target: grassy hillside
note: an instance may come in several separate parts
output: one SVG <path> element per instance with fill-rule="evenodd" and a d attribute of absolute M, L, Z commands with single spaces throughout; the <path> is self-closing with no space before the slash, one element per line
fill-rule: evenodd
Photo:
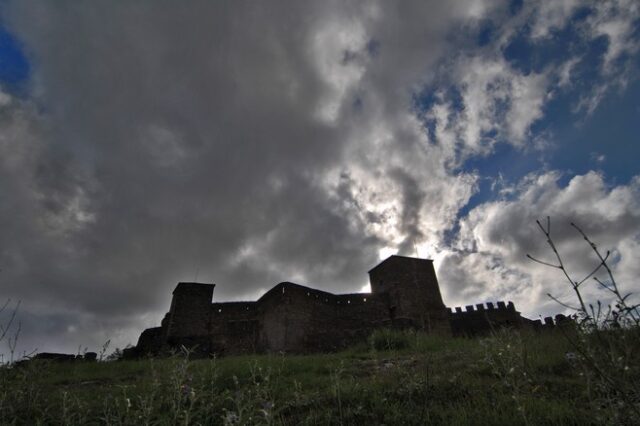
<path fill-rule="evenodd" d="M 60 364 L 35 362 L 25 367 L 0 370 L 0 424 L 167 424 L 310 424 L 517 425 L 521 424 L 582 425 L 616 422 L 616 408 L 596 401 L 571 348 L 559 332 L 539 335 L 504 333 L 485 339 L 449 339 L 394 332 L 380 332 L 370 342 L 340 353 L 303 356 L 283 355 L 261 355 L 190 361 L 181 355 L 168 359 L 91 363 Z"/>

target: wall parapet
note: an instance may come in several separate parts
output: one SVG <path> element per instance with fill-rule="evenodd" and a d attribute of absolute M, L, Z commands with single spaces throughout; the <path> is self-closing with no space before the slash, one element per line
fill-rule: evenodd
<path fill-rule="evenodd" d="M 548 329 L 552 328 L 565 326 L 573 323 L 572 317 L 568 317 L 562 314 L 558 314 L 554 317 L 548 316 L 540 319 L 532 320 L 531 323 L 535 329 Z"/>
<path fill-rule="evenodd" d="M 499 327 L 527 327 L 538 329 L 555 327 L 565 322 L 563 315 L 534 321 L 522 317 L 511 301 L 488 302 L 448 308 L 444 305 L 432 260 L 391 256 L 369 271 L 370 293 L 336 294 L 289 282 L 281 282 L 267 291 L 255 301 L 213 302 L 214 284 L 182 282 L 175 287 L 169 311 L 159 326 L 143 332 L 136 347 L 127 351 L 128 356 L 141 356 L 147 353 L 158 354 L 168 349 L 182 346 L 196 347 L 200 355 L 241 353 L 261 351 L 285 351 L 302 352 L 334 350 L 364 339 L 375 329 L 384 327 L 421 329 L 431 333 L 469 336 L 487 334 Z"/>
<path fill-rule="evenodd" d="M 448 308 L 450 315 L 456 315 L 473 314 L 485 312 L 497 312 L 501 311 L 506 312 L 517 312 L 514 304 L 512 301 L 508 301 L 505 305 L 505 301 L 498 301 L 495 306 L 493 302 L 486 302 L 486 304 L 482 303 L 474 305 L 466 305 L 463 311 L 463 307 Z"/>

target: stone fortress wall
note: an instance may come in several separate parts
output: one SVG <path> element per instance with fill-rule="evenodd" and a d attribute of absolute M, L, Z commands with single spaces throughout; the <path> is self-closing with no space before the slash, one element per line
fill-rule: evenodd
<path fill-rule="evenodd" d="M 369 271 L 372 293 L 335 294 L 288 282 L 279 283 L 256 301 L 248 302 L 212 302 L 215 284 L 180 282 L 173 292 L 171 307 L 159 327 L 147 329 L 141 334 L 137 346 L 126 350 L 125 356 L 134 357 L 150 354 L 155 355 L 183 347 L 192 348 L 199 355 L 265 352 L 290 352 L 301 353 L 338 350 L 366 338 L 375 329 L 384 328 L 417 329 L 446 336 L 470 336 L 487 333 L 498 326 L 541 328 L 553 326 L 553 319 L 547 318 L 544 323 L 523 318 L 511 302 L 482 305 L 451 309 L 444 306 L 432 260 L 393 255 Z"/>

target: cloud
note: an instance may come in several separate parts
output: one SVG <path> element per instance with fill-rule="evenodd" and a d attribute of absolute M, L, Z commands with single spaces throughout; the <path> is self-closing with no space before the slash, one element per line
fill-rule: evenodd
<path fill-rule="evenodd" d="M 486 177 L 464 167 L 467 159 L 490 156 L 497 145 L 505 142 L 523 150 L 537 145 L 533 127 L 544 118 L 545 106 L 557 90 L 571 90 L 579 59 L 524 72 L 504 56 L 504 43 L 528 25 L 532 8 L 508 17 L 508 5 L 491 2 L 282 2 L 275 5 L 203 2 L 55 2 L 25 0 L 5 2 L 2 9 L 3 24 L 20 39 L 32 67 L 27 97 L 0 93 L 0 192 L 9 202 L 0 204 L 0 277 L 5 296 L 23 300 L 26 345 L 42 342 L 58 350 L 81 345 L 95 348 L 111 337 L 118 346 L 134 341 L 140 329 L 157 323 L 168 307 L 171 288 L 181 279 L 216 282 L 216 300 L 251 299 L 283 279 L 338 292 L 358 291 L 367 281 L 366 271 L 378 261 L 381 251 L 436 257 L 446 282 L 464 299 L 512 291 L 523 301 L 529 275 L 523 264 L 511 262 L 531 243 L 530 233 L 501 238 L 500 232 L 531 218 L 523 210 L 562 193 L 583 193 L 558 187 L 556 174 L 537 173 L 502 192 L 516 198 L 478 205 L 467 217 L 462 213 Z M 564 20 L 550 20 L 553 14 L 540 12 L 539 37 L 548 37 L 572 15 L 569 7 L 562 9 Z M 600 175 L 588 175 L 583 182 L 602 183 L 594 195 L 576 183 L 589 198 L 586 210 L 613 193 Z M 471 43 L 484 23 L 497 19 L 495 40 L 481 49 Z M 488 270 L 497 271 L 502 289 L 487 286 Z M 552 212 L 576 211 L 579 198 Z M 611 30 L 606 35 L 626 46 L 622 33 Z M 433 93 L 432 102 L 419 103 L 423 93 Z M 620 251 L 637 244 L 625 238 Z M 628 218 L 623 213 L 611 223 L 622 224 Z M 630 188 L 615 197 L 628 201 Z M 606 215 L 600 206 L 595 218 Z"/>
<path fill-rule="evenodd" d="M 586 37 L 594 41 L 603 38 L 607 42 L 606 49 L 603 54 L 599 70 L 603 78 L 601 82 L 597 84 L 586 94 L 582 96 L 575 107 L 577 112 L 584 112 L 588 115 L 592 114 L 608 92 L 612 90 L 624 88 L 633 77 L 633 56 L 640 48 L 640 43 L 635 35 L 640 17 L 640 8 L 636 2 L 624 0 L 609 2 L 595 2 L 593 11 L 588 17 L 582 26 L 582 30 Z"/>
<path fill-rule="evenodd" d="M 563 28 L 577 8 L 582 5 L 576 0 L 561 0 L 552 2 L 539 2 L 534 8 L 531 29 L 531 36 L 534 40 L 537 39 L 550 37 L 553 31 Z"/>
<path fill-rule="evenodd" d="M 33 66 L 30 96 L 19 103 L 2 101 L 2 189 L 14 208 L 2 208 L 2 277 L 5 294 L 20 300 L 31 343 L 40 339 L 55 348 L 100 345 L 110 332 L 117 346 L 134 341 L 136 331 L 157 321 L 168 307 L 169 293 L 178 280 L 216 281 L 216 300 L 253 298 L 279 281 L 294 280 L 334 291 L 357 291 L 367 280 L 366 271 L 378 261 L 378 250 L 389 245 L 407 246 L 438 235 L 453 224 L 457 212 L 474 190 L 474 176 L 447 172 L 440 148 L 430 146 L 411 108 L 411 93 L 441 56 L 452 24 L 478 19 L 487 8 L 479 1 L 472 9 L 438 2 L 405 4 L 283 3 L 279 5 L 149 2 L 115 4 L 108 2 L 54 4 L 40 1 L 19 1 L 3 6 L 3 21 L 20 39 Z M 55 345 L 46 335 L 60 336 Z"/>
<path fill-rule="evenodd" d="M 425 120 L 434 126 L 434 137 L 437 142 L 446 145 L 452 164 L 459 164 L 472 156 L 491 154 L 497 143 L 508 143 L 519 148 L 525 148 L 532 141 L 530 129 L 533 124 L 543 117 L 545 105 L 551 95 L 551 71 L 525 74 L 511 66 L 503 57 L 484 52 L 484 54 L 462 55 L 446 67 L 444 81 L 437 81 L 439 85 L 453 86 L 454 90 L 447 92 L 437 91 L 436 100 L 425 112 Z"/>
<path fill-rule="evenodd" d="M 567 40 L 566 34 L 570 34 L 571 43 L 567 43 L 563 48 L 570 57 L 564 64 L 559 64 L 554 61 L 545 65 L 545 75 L 559 78 L 557 89 L 568 90 L 574 89 L 574 83 L 584 84 L 585 74 L 597 73 L 599 77 L 594 80 L 590 76 L 590 87 L 582 92 L 574 107 L 575 113 L 592 114 L 604 98 L 611 90 L 622 89 L 634 79 L 635 72 L 634 57 L 640 47 L 637 36 L 638 20 L 640 16 L 640 8 L 634 0 L 594 1 L 559 0 L 550 2 L 526 2 L 512 15 L 508 14 L 504 8 L 496 8 L 488 16 L 501 23 L 496 28 L 497 34 L 492 47 L 503 53 L 514 41 L 516 45 L 526 41 L 534 56 L 545 57 L 544 51 L 555 44 L 562 43 Z M 595 57 L 585 57 L 591 48 L 598 52 Z M 602 51 L 601 41 L 606 41 Z"/>
<path fill-rule="evenodd" d="M 610 74 L 615 72 L 614 63 L 624 55 L 633 54 L 640 48 L 640 44 L 637 40 L 633 38 L 634 31 L 637 26 L 637 20 L 640 16 L 640 7 L 637 2 L 625 0 L 610 2 L 599 2 L 596 4 L 595 13 L 587 19 L 587 25 L 588 30 L 592 38 L 596 38 L 604 36 L 608 42 L 607 49 L 604 55 L 602 67 L 605 74 Z"/>
<path fill-rule="evenodd" d="M 517 306 L 528 315 L 549 314 L 563 310 L 545 296 L 549 293 L 571 300 L 570 288 L 559 271 L 534 263 L 525 256 L 529 253 L 539 259 L 556 264 L 555 259 L 535 223 L 539 220 L 546 226 L 546 217 L 550 215 L 552 236 L 569 272 L 577 279 L 591 271 L 599 262 L 589 246 L 569 224 L 573 222 L 579 225 L 604 253 L 609 249 L 613 254 L 611 264 L 620 284 L 628 291 L 638 291 L 633 275 L 638 270 L 631 260 L 640 239 L 640 231 L 637 226 L 640 216 L 640 177 L 635 177 L 628 185 L 608 186 L 601 174 L 592 171 L 572 178 L 565 187 L 560 184 L 561 174 L 557 172 L 535 173 L 524 178 L 516 185 L 508 199 L 481 204 L 473 209 L 461 222 L 461 228 L 454 250 L 445 254 L 440 265 L 439 273 L 447 304 L 463 304 L 478 300 L 513 299 Z M 605 302 L 609 296 L 598 291 L 594 282 L 585 284 L 584 292 L 592 301 L 599 297 Z"/>

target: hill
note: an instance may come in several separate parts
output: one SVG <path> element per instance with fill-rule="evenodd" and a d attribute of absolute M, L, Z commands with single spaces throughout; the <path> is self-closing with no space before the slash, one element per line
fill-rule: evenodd
<path fill-rule="evenodd" d="M 300 356 L 284 354 L 236 356 L 217 359 L 189 360 L 187 352 L 170 358 L 128 361 L 59 363 L 33 362 L 20 368 L 4 368 L 0 372 L 0 424 L 167 424 L 276 424 L 280 425 L 351 424 L 515 425 L 522 424 L 577 425 L 604 424 L 615 418 L 620 408 L 597 403 L 569 344 L 561 333 L 525 334 L 505 331 L 485 339 L 439 338 L 418 333 L 378 331 L 364 344 L 339 353 Z"/>

